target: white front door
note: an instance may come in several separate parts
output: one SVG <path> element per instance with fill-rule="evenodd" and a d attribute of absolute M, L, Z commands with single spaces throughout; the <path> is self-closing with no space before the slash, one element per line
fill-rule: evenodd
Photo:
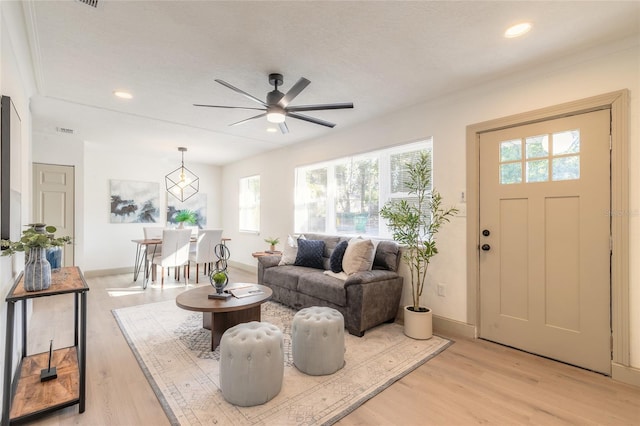
<path fill-rule="evenodd" d="M 610 110 L 603 110 L 480 134 L 480 337 L 610 375 L 611 356 L 610 341 Z"/>
<path fill-rule="evenodd" d="M 57 227 L 56 237 L 67 236 L 74 237 L 74 167 L 35 163 L 33 163 L 33 221 Z M 74 244 L 63 246 L 63 266 L 74 266 Z"/>

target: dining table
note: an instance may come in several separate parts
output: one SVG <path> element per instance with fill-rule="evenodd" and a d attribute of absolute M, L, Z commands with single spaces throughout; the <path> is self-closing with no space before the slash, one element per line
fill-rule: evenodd
<path fill-rule="evenodd" d="M 158 248 L 162 243 L 162 239 L 132 239 L 131 241 L 136 244 L 136 253 L 135 257 L 133 281 L 137 281 L 140 273 L 144 267 L 145 274 L 143 284 L 143 288 L 146 289 L 147 283 L 147 279 L 151 271 L 150 266 L 148 266 L 148 259 L 152 259 L 156 253 Z M 222 238 L 220 245 L 224 247 L 224 250 L 219 250 L 222 254 L 225 262 L 224 267 L 226 271 L 226 261 L 229 256 L 229 252 L 226 246 L 226 242 L 232 240 L 229 238 Z M 194 237 L 192 237 L 191 242 L 193 244 L 198 240 Z"/>
<path fill-rule="evenodd" d="M 151 270 L 147 267 L 148 259 L 153 257 L 157 250 L 158 246 L 162 244 L 162 239 L 134 239 L 132 240 L 136 245 L 136 255 L 135 259 L 133 281 L 137 281 L 140 272 L 144 267 L 145 274 L 145 278 L 143 287 L 146 287 L 146 280 Z M 149 252 L 151 253 L 149 258 Z"/>

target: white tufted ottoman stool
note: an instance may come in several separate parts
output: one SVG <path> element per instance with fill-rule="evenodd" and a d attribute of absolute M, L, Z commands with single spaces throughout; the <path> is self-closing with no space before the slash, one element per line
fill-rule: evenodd
<path fill-rule="evenodd" d="M 275 397 L 281 391 L 284 369 L 283 334 L 277 327 L 268 323 L 254 321 L 237 325 L 228 329 L 222 336 L 220 346 L 220 385 L 223 396 L 229 403 L 240 406 L 251 406 L 263 404 Z"/>
<path fill-rule="evenodd" d="M 344 339 L 344 317 L 338 310 L 326 307 L 309 307 L 301 310 L 294 315 L 292 326 L 292 352 L 294 365 L 301 371 L 310 375 L 326 375 L 331 374 L 343 367 L 345 350 Z"/>

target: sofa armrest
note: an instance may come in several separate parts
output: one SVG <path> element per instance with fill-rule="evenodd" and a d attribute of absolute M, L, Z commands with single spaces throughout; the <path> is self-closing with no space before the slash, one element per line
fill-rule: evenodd
<path fill-rule="evenodd" d="M 281 258 L 281 255 L 267 255 L 265 256 L 261 256 L 257 258 L 259 263 L 260 264 L 265 268 L 274 267 L 272 266 L 277 266 Z"/>
<path fill-rule="evenodd" d="M 261 256 L 257 258 L 258 262 L 257 279 L 259 284 L 265 283 L 263 279 L 265 270 L 271 267 L 276 267 L 280 261 L 282 255 L 269 255 L 265 256 Z"/>
<path fill-rule="evenodd" d="M 357 272 L 353 274 L 349 275 L 345 282 L 345 287 L 352 285 L 358 285 L 365 284 L 394 279 L 398 277 L 398 273 L 386 270 L 371 270 L 365 271 Z"/>

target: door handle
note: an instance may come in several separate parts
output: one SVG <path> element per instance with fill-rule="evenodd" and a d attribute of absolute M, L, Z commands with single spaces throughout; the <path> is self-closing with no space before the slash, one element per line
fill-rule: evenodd
<path fill-rule="evenodd" d="M 481 247 L 482 250 L 485 251 L 489 251 L 491 248 L 489 244 L 483 244 Z"/>

